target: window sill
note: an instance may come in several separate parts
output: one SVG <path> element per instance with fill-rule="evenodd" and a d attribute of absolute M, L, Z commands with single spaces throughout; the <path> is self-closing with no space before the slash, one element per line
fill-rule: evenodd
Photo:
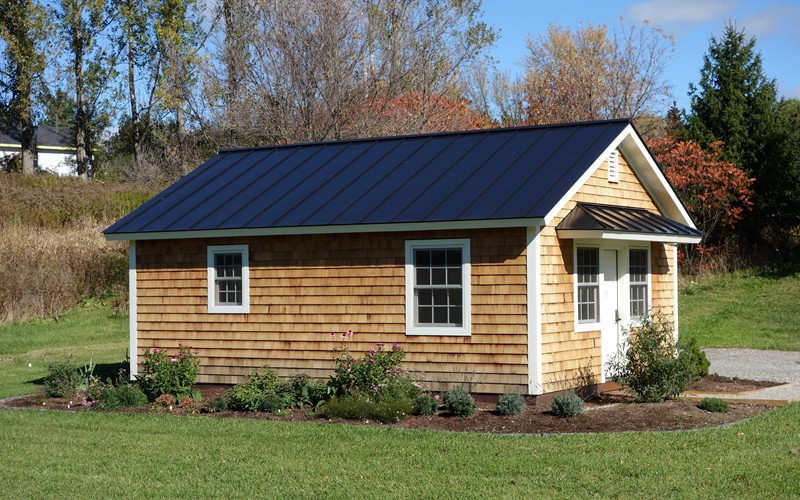
<path fill-rule="evenodd" d="M 594 323 L 576 323 L 575 330 L 576 333 L 583 333 L 588 332 L 597 331 L 601 330 L 601 322 L 596 322 Z"/>
<path fill-rule="evenodd" d="M 407 329 L 406 336 L 456 336 L 467 337 L 471 336 L 471 332 L 465 327 L 413 327 Z"/>
<path fill-rule="evenodd" d="M 209 314 L 249 314 L 249 306 L 245 305 L 240 306 L 209 306 L 208 311 Z"/>

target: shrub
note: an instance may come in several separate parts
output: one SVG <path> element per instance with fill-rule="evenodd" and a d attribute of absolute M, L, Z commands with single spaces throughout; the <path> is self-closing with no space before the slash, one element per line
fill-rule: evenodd
<path fill-rule="evenodd" d="M 412 415 L 433 415 L 439 410 L 439 401 L 434 397 L 428 394 L 421 394 L 414 400 L 414 404 L 412 408 Z"/>
<path fill-rule="evenodd" d="M 338 418 L 354 420 L 373 420 L 385 423 L 393 423 L 401 421 L 407 415 L 411 413 L 413 406 L 411 399 L 407 397 L 401 397 L 389 401 L 377 402 L 372 400 L 368 395 L 361 393 L 354 393 L 344 396 L 334 396 L 320 408 L 320 414 L 327 418 Z"/>
<path fill-rule="evenodd" d="M 255 370 L 248 376 L 246 381 L 229 389 L 226 395 L 228 407 L 232 410 L 274 412 L 282 410 L 292 405 L 292 395 L 291 390 L 286 384 L 282 383 L 274 369 L 266 365 L 262 368 Z"/>
<path fill-rule="evenodd" d="M 128 384 L 123 384 L 116 386 L 107 383 L 98 394 L 99 409 L 112 410 L 145 405 L 148 401 L 148 399 L 144 392 L 136 386 Z"/>
<path fill-rule="evenodd" d="M 496 406 L 496 411 L 502 415 L 511 416 L 517 415 L 523 413 L 527 406 L 526 402 L 523 396 L 519 394 L 503 394 L 498 399 Z"/>
<path fill-rule="evenodd" d="M 573 392 L 569 391 L 556 395 L 551 405 L 551 413 L 559 417 L 573 417 L 582 413 L 584 409 L 584 403 L 582 399 Z"/>
<path fill-rule="evenodd" d="M 173 395 L 177 401 L 187 396 L 194 396 L 192 388 L 199 370 L 199 359 L 190 347 L 181 345 L 178 354 L 172 356 L 168 355 L 166 350 L 157 348 L 145 350 L 142 366 L 142 374 L 136 376 L 141 388 L 151 402 L 161 395 L 166 394 Z"/>
<path fill-rule="evenodd" d="M 377 343 L 375 349 L 369 350 L 361 359 L 355 360 L 346 348 L 336 350 L 334 373 L 327 384 L 335 395 L 346 395 L 358 392 L 372 396 L 377 401 L 388 401 L 403 397 L 407 397 L 413 400 L 422 392 L 408 374 L 400 365 L 406 355 L 400 344 L 394 344 L 390 350 L 385 350 L 383 343 Z"/>
<path fill-rule="evenodd" d="M 411 399 L 407 397 L 401 397 L 381 402 L 375 404 L 372 414 L 372 419 L 384 423 L 395 423 L 404 419 L 406 415 L 411 414 L 413 407 L 413 403 Z"/>
<path fill-rule="evenodd" d="M 44 386 L 45 394 L 49 397 L 71 397 L 79 387 L 83 379 L 80 368 L 70 360 L 58 361 L 48 364 L 48 374 L 44 379 Z"/>
<path fill-rule="evenodd" d="M 208 403 L 207 408 L 214 412 L 219 412 L 227 410 L 228 406 L 227 399 L 223 397 L 217 397 L 212 400 Z"/>
<path fill-rule="evenodd" d="M 710 362 L 705 354 L 700 348 L 696 338 L 692 337 L 687 341 L 679 340 L 679 358 L 690 373 L 693 380 L 698 380 L 708 376 L 709 372 Z"/>
<path fill-rule="evenodd" d="M 308 406 L 316 407 L 321 402 L 328 398 L 328 389 L 326 385 L 311 378 L 305 374 L 297 374 L 290 379 L 287 386 L 291 394 L 292 404 L 299 407 Z"/>
<path fill-rule="evenodd" d="M 679 350 L 674 337 L 673 325 L 658 314 L 643 321 L 642 325 L 629 335 L 618 351 L 607 364 L 613 380 L 626 386 L 632 391 L 637 402 L 659 402 L 678 395 L 689 385 L 693 375 L 686 361 L 679 358 Z"/>
<path fill-rule="evenodd" d="M 457 386 L 447 391 L 444 395 L 444 402 L 447 409 L 450 413 L 457 416 L 466 417 L 470 416 L 475 412 L 476 408 L 474 399 L 467 388 L 463 386 Z"/>
<path fill-rule="evenodd" d="M 704 398 L 697 406 L 701 409 L 710 412 L 716 412 L 725 413 L 729 411 L 729 406 L 727 402 L 723 400 L 716 398 Z"/>

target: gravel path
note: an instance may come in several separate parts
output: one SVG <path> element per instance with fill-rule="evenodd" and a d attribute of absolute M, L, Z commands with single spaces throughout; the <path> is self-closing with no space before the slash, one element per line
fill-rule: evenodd
<path fill-rule="evenodd" d="M 800 352 L 774 351 L 732 348 L 728 349 L 707 348 L 703 350 L 711 363 L 709 372 L 722 376 L 733 377 L 750 380 L 762 380 L 787 383 L 800 382 Z"/>

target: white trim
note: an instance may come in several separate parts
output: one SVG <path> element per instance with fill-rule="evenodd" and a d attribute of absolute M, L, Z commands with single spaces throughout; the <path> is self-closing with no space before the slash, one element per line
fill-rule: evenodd
<path fill-rule="evenodd" d="M 128 268 L 129 292 L 129 377 L 133 381 L 138 373 L 138 339 L 137 316 L 138 307 L 137 306 L 137 280 L 136 257 L 136 245 L 134 240 L 129 243 L 129 264 Z"/>
<path fill-rule="evenodd" d="M 470 239 L 466 238 L 456 239 L 405 240 L 405 301 L 406 335 L 455 336 L 471 336 L 471 268 Z M 414 278 L 415 274 L 413 250 L 418 249 L 436 249 L 438 248 L 459 248 L 462 252 L 462 282 L 463 300 L 462 309 L 463 319 L 461 327 L 454 327 L 416 326 L 415 321 Z"/>
<path fill-rule="evenodd" d="M 628 125 L 606 148 L 577 181 L 553 207 L 545 217 L 545 224 L 549 225 L 561 210 L 604 162 L 611 151 L 619 148 L 628 161 L 629 168 L 638 176 L 644 188 L 654 201 L 660 213 L 669 218 L 695 229 L 695 225 L 685 208 L 631 125 Z"/>
<path fill-rule="evenodd" d="M 608 154 L 607 162 L 608 182 L 618 184 L 619 182 L 619 164 L 618 151 L 615 149 Z"/>
<path fill-rule="evenodd" d="M 538 395 L 543 393 L 542 378 L 542 338 L 541 334 L 542 318 L 541 299 L 542 295 L 541 284 L 541 255 L 540 236 L 543 226 L 527 227 L 526 236 L 527 240 L 526 253 L 526 281 L 527 303 L 527 321 L 528 385 L 528 395 Z"/>
<path fill-rule="evenodd" d="M 573 271 L 572 275 L 573 287 L 573 317 L 575 332 L 580 333 L 602 330 L 602 303 L 602 294 L 603 280 L 600 279 L 602 268 L 602 246 L 596 243 L 579 244 L 573 244 Z M 578 279 L 577 274 L 578 262 L 577 253 L 579 246 L 582 248 L 592 248 L 598 250 L 598 307 L 596 312 L 597 320 L 590 322 L 581 322 L 578 316 L 579 312 L 578 303 Z"/>
<path fill-rule="evenodd" d="M 674 304 L 674 316 L 673 320 L 675 341 L 677 341 L 679 337 L 679 310 L 678 305 L 679 299 L 678 276 L 679 272 L 678 265 L 679 265 L 678 258 L 678 249 L 677 245 L 673 245 L 673 282 Z"/>
<path fill-rule="evenodd" d="M 242 245 L 228 245 L 208 246 L 207 251 L 207 288 L 208 314 L 248 314 L 250 310 L 249 275 L 249 249 L 247 244 Z M 216 305 L 215 281 L 216 277 L 214 257 L 218 253 L 240 253 L 242 256 L 242 305 Z"/>
<path fill-rule="evenodd" d="M 694 236 L 665 234 L 641 233 L 618 231 L 594 230 L 557 230 L 558 237 L 562 239 L 585 239 L 608 240 L 673 243 L 684 243 L 693 244 L 698 243 L 702 240 L 702 236 Z"/>
<path fill-rule="evenodd" d="M 512 227 L 525 227 L 543 224 L 544 220 L 540 218 L 518 218 L 514 219 L 494 219 L 459 221 L 422 222 L 404 223 L 369 224 L 337 225 L 289 227 L 253 228 L 206 230 L 151 232 L 134 232 L 105 234 L 106 240 L 154 240 L 175 239 L 258 236 L 319 234 L 348 234 L 353 233 L 421 231 L 475 229 L 507 228 Z"/>

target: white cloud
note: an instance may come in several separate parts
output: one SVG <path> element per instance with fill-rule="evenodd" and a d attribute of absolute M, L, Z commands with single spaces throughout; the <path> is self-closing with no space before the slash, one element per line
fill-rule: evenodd
<path fill-rule="evenodd" d="M 701 23 L 710 20 L 723 18 L 733 13 L 737 3 L 732 0 L 652 0 L 649 1 L 631 4 L 628 9 L 631 16 L 636 19 L 642 21 L 646 20 L 656 24 L 676 22 Z"/>
<path fill-rule="evenodd" d="M 775 4 L 762 11 L 751 14 L 744 18 L 739 24 L 744 27 L 748 35 L 754 35 L 758 38 L 774 37 L 775 36 L 783 38 L 793 39 L 795 43 L 800 43 L 800 33 L 797 28 L 800 23 L 800 6 L 796 5 L 780 4 Z"/>

